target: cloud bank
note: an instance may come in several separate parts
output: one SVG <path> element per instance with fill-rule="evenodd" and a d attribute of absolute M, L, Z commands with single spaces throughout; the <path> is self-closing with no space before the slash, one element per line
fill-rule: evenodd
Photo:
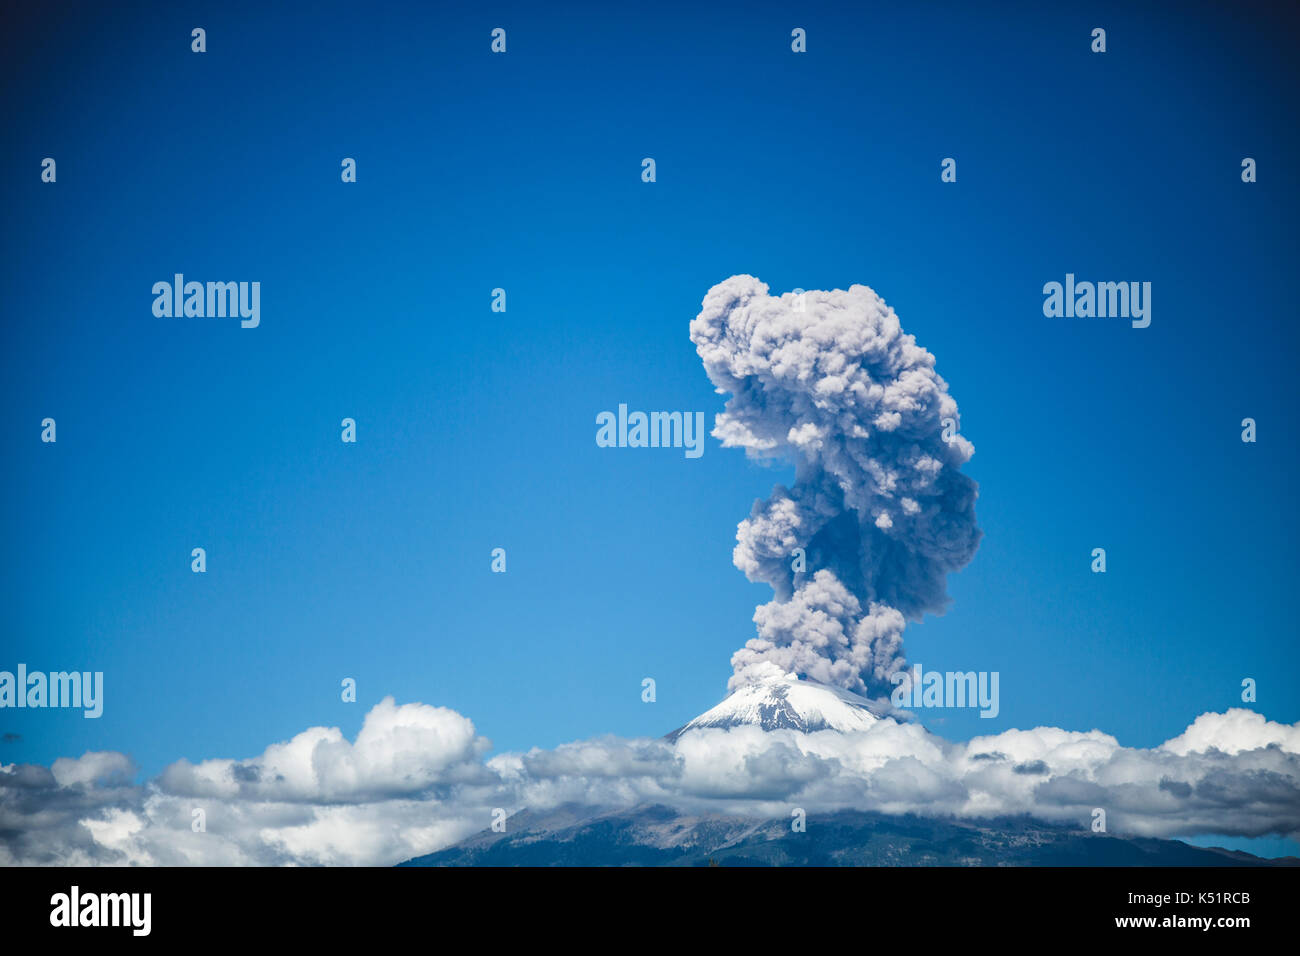
<path fill-rule="evenodd" d="M 1168 837 L 1204 834 L 1300 837 L 1300 724 L 1284 726 L 1243 708 L 1200 715 L 1182 734 L 1153 749 L 1124 748 L 1109 734 L 1038 727 L 950 743 L 914 723 L 883 719 L 866 731 L 803 733 L 746 728 L 690 730 L 675 741 L 606 737 L 484 759 L 489 744 L 465 717 L 449 709 L 386 699 L 372 708 L 354 742 L 334 728 L 313 727 L 246 760 L 179 761 L 142 785 L 132 784 L 135 768 L 124 754 L 102 752 L 58 760 L 50 767 L 0 764 L 0 865 L 386 865 L 443 848 L 490 826 L 493 810 L 546 809 L 568 803 L 605 808 L 657 803 L 696 813 L 710 811 L 787 819 L 794 805 L 815 812 L 846 808 L 967 818 L 1017 814 L 1087 830 L 1095 807 L 1104 808 L 1111 834 Z M 205 829 L 195 831 L 195 809 L 203 810 Z"/>
<path fill-rule="evenodd" d="M 737 275 L 711 288 L 689 330 L 715 389 L 730 396 L 712 431 L 725 447 L 740 447 L 752 458 L 792 461 L 796 469 L 792 487 L 779 486 L 739 525 L 733 562 L 750 580 L 770 583 L 777 598 L 755 612 L 759 635 L 733 656 L 732 689 L 775 672 L 792 671 L 872 697 L 889 696 L 891 675 L 903 668 L 903 621 L 946 608 L 946 575 L 968 564 L 981 539 L 974 513 L 977 485 L 959 471 L 975 449 L 959 432 L 959 409 L 936 370 L 934 357 L 904 332 L 894 311 L 868 287 L 770 296 L 767 285 L 749 275 Z M 804 551 L 803 571 L 795 561 L 796 548 Z"/>

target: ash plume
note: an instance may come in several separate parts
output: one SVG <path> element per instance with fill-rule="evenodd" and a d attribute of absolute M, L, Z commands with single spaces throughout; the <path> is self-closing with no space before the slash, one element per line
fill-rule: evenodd
<path fill-rule="evenodd" d="M 750 458 L 793 461 L 796 475 L 792 487 L 777 486 L 738 527 L 734 563 L 750 580 L 770 583 L 777 599 L 756 609 L 758 635 L 733 655 L 730 689 L 789 670 L 869 696 L 888 696 L 890 676 L 904 666 L 902 639 L 905 620 L 943 611 L 947 603 L 946 575 L 968 564 L 981 539 L 974 512 L 978 486 L 959 471 L 975 450 L 959 433 L 960 412 L 935 368 L 935 358 L 904 332 L 894 311 L 869 287 L 769 296 L 767 285 L 751 275 L 736 275 L 710 288 L 689 335 L 717 392 L 730 395 L 712 433 L 726 447 L 742 447 Z M 804 550 L 805 568 L 796 571 L 795 549 Z"/>

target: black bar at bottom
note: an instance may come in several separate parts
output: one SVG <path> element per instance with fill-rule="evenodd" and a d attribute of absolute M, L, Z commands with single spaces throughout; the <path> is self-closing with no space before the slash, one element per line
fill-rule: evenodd
<path fill-rule="evenodd" d="M 1132 937 L 1145 940 L 1201 938 L 1226 943 L 1294 934 L 1300 868 L 958 869 L 745 869 L 718 867 L 691 869 L 197 869 L 11 868 L 0 871 L 0 925 L 7 944 L 23 938 L 54 942 L 75 935 L 78 942 L 164 943 L 278 941 L 336 946 L 351 939 L 371 945 L 403 936 L 440 946 L 448 929 L 477 927 L 485 943 L 517 939 L 535 945 L 557 934 L 591 941 L 594 932 L 667 941 L 695 938 L 704 946 L 752 934 L 764 942 L 822 932 L 884 940 L 1009 939 L 1050 931 L 1060 937 Z M 77 921 L 118 922 L 117 926 L 71 926 L 75 886 Z M 148 893 L 147 936 L 142 931 Z"/>

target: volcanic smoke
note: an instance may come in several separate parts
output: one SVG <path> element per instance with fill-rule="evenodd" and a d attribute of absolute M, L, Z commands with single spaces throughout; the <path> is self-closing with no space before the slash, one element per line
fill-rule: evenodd
<path fill-rule="evenodd" d="M 768 499 L 758 501 L 738 527 L 734 563 L 750 580 L 770 583 L 777 598 L 754 611 L 758 634 L 732 656 L 731 690 L 790 671 L 873 698 L 887 697 L 893 687 L 888 678 L 904 667 L 902 636 L 906 620 L 945 610 L 947 574 L 968 564 L 982 536 L 975 522 L 976 483 L 959 471 L 975 450 L 959 432 L 960 414 L 944 380 L 935 372 L 935 357 L 904 333 L 896 313 L 868 286 L 770 296 L 767 285 L 751 275 L 736 275 L 710 288 L 689 331 L 716 391 L 730 396 L 711 433 L 726 447 L 740 447 L 752 458 L 794 462 L 793 486 L 777 485 Z"/>

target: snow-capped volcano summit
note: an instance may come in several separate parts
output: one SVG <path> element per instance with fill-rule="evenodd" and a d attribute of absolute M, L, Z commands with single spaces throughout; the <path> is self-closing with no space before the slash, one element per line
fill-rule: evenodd
<path fill-rule="evenodd" d="M 767 730 L 790 729 L 806 733 L 824 730 L 856 731 L 868 728 L 886 713 L 881 706 L 848 691 L 790 673 L 739 688 L 717 705 L 666 736 L 667 740 L 674 741 L 686 731 L 701 728 L 726 728 L 749 725 Z"/>

